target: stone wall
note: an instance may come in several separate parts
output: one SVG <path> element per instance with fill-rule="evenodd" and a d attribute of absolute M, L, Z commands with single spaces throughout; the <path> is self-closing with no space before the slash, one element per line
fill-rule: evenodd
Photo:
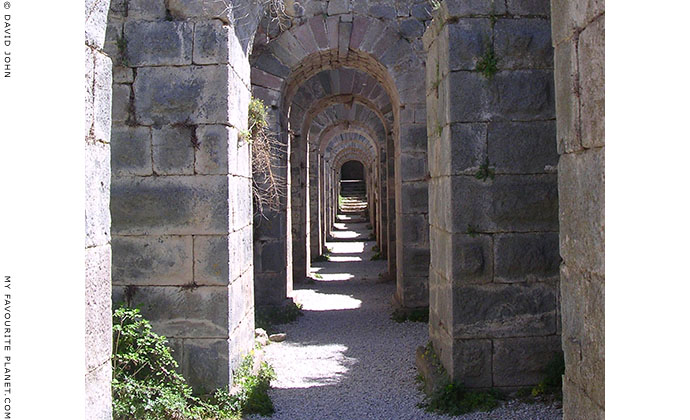
<path fill-rule="evenodd" d="M 555 62 L 556 109 L 558 118 L 557 137 L 559 163 L 560 253 L 562 257 L 561 274 L 562 342 L 566 365 L 563 383 L 564 399 L 564 419 L 603 419 L 605 403 L 604 273 L 604 157 L 605 153 L 604 112 L 604 0 L 552 0 L 552 24 Z"/>
<path fill-rule="evenodd" d="M 85 203 L 85 222 L 86 230 L 85 253 L 85 370 L 86 419 L 105 420 L 112 418 L 111 384 L 112 373 L 110 359 L 112 345 L 111 290 L 111 260 L 109 196 L 110 190 L 111 87 L 111 60 L 103 51 L 109 0 L 87 0 L 85 6 Z"/>
<path fill-rule="evenodd" d="M 250 145 L 237 134 L 247 127 L 247 111 L 250 95 L 247 33 L 253 32 L 234 15 L 242 4 L 228 8 L 224 2 L 171 0 L 113 1 L 109 15 L 106 49 L 114 61 L 113 74 L 112 180 L 111 196 L 113 266 L 113 302 L 140 307 L 144 316 L 152 321 L 155 331 L 169 339 L 183 374 L 196 391 L 201 392 L 228 385 L 241 357 L 252 348 L 254 325 L 252 235 L 252 203 Z M 241 11 L 242 16 L 251 15 L 248 9 Z"/>
<path fill-rule="evenodd" d="M 430 335 L 434 348 L 451 377 L 469 387 L 513 389 L 538 383 L 542 378 L 544 366 L 560 351 L 558 300 L 558 212 L 556 126 L 554 106 L 553 61 L 548 1 L 516 2 L 446 0 L 434 14 L 434 21 L 423 37 L 427 51 L 427 123 L 429 166 L 429 205 L 431 260 L 429 285 L 430 301 Z M 481 72 L 482 64 L 497 63 L 496 72 Z"/>

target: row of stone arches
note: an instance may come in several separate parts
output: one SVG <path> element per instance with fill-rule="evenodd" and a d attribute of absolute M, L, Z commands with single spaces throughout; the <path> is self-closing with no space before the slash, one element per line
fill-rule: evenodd
<path fill-rule="evenodd" d="M 567 389 L 572 401 L 588 401 L 592 413 L 603 413 L 603 338 L 603 319 L 581 301 L 584 292 L 603 297 L 603 209 L 603 134 L 603 128 L 595 133 L 581 131 L 590 106 L 566 86 L 574 83 L 595 102 L 603 88 L 603 71 L 596 83 L 578 77 L 583 59 L 603 63 L 603 4 L 556 3 L 552 14 L 548 2 L 491 1 L 474 3 L 446 0 L 430 22 L 430 5 L 415 1 L 395 2 L 304 1 L 290 9 L 294 18 L 278 26 L 256 2 L 97 0 L 86 5 L 96 33 L 86 36 L 91 63 L 112 59 L 113 69 L 87 67 L 87 80 L 112 80 L 112 99 L 89 90 L 86 95 L 112 105 L 112 121 L 104 115 L 91 126 L 111 126 L 113 134 L 87 129 L 87 146 L 94 136 L 110 137 L 112 178 L 107 174 L 109 204 L 97 211 L 112 216 L 112 226 L 104 220 L 98 246 L 112 250 L 112 300 L 141 306 L 163 335 L 168 336 L 192 385 L 202 391 L 227 384 L 240 356 L 252 346 L 254 305 L 283 305 L 291 295 L 292 282 L 307 275 L 310 258 L 322 254 L 337 204 L 336 186 L 343 163 L 356 159 L 365 167 L 370 217 L 380 249 L 388 258 L 389 275 L 396 281 L 395 303 L 402 308 L 430 307 L 430 336 L 448 373 L 474 387 L 515 387 L 534 381 L 541 365 L 523 362 L 565 348 Z M 268 104 L 270 127 L 289 148 L 278 155 L 276 168 L 286 180 L 287 193 L 282 208 L 252 221 L 250 147 L 240 134 L 247 126 L 247 106 L 252 95 Z M 570 212 L 578 197 L 590 194 L 572 185 L 578 177 L 591 179 L 601 205 L 583 216 Z M 475 70 L 490 51 L 501 56 L 500 71 L 488 78 Z M 596 244 L 596 265 L 574 255 L 582 243 Z M 596 349 L 591 356 L 575 361 L 585 342 Z M 594 219 L 586 228 L 573 227 L 581 217 Z M 564 260 L 559 286 L 559 243 Z M 583 312 L 587 322 L 573 322 Z"/>

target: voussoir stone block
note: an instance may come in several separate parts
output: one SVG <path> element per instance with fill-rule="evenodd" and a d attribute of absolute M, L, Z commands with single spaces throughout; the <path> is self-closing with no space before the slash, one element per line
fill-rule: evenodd
<path fill-rule="evenodd" d="M 532 122 L 497 122 L 488 124 L 488 156 L 490 165 L 495 167 L 497 173 L 527 174 L 542 173 L 552 173 L 556 171 L 558 160 L 556 144 L 556 121 L 534 121 Z"/>
<path fill-rule="evenodd" d="M 112 239 L 113 257 L 113 284 L 146 286 L 159 285 L 183 285 L 192 282 L 193 252 L 192 236 L 116 236 Z"/>
<path fill-rule="evenodd" d="M 200 177 L 180 176 L 114 178 L 111 188 L 111 210 L 113 221 L 113 233 L 134 235 L 141 234 L 220 234 L 228 232 L 229 215 L 228 202 L 228 176 L 209 176 Z"/>
<path fill-rule="evenodd" d="M 186 126 L 165 126 L 161 128 L 153 128 L 152 133 L 153 167 L 156 174 L 171 175 L 193 174 L 194 170 L 195 148 L 197 147 L 195 141 L 196 139 L 195 128 Z"/>
<path fill-rule="evenodd" d="M 230 67 L 226 65 L 216 65 L 212 66 L 156 67 L 147 67 L 138 69 L 134 86 L 136 120 L 145 125 L 156 125 L 180 123 L 194 124 L 199 123 L 227 123 L 229 119 L 228 88 L 230 81 Z"/>
<path fill-rule="evenodd" d="M 130 20 L 124 24 L 124 34 L 126 41 L 126 56 L 131 66 L 178 65 L 191 64 L 192 60 L 193 36 L 193 24 L 189 22 L 161 21 L 153 22 Z"/>
<path fill-rule="evenodd" d="M 111 148 L 111 166 L 113 176 L 130 175 L 152 175 L 151 147 L 151 129 L 148 127 L 136 126 L 134 127 L 121 124 L 114 124 L 112 129 Z"/>
<path fill-rule="evenodd" d="M 499 19 L 494 26 L 495 38 L 495 53 L 499 61 L 499 68 L 504 69 L 537 68 L 548 69 L 553 68 L 553 50 L 551 38 L 551 26 L 549 20 L 525 18 L 521 19 Z"/>
<path fill-rule="evenodd" d="M 529 337 L 498 339 L 493 340 L 493 385 L 500 387 L 519 387 L 528 386 L 538 383 L 544 378 L 547 365 L 561 352 L 561 338 L 557 335 L 543 337 Z"/>
<path fill-rule="evenodd" d="M 529 233 L 501 234 L 495 236 L 495 281 L 509 283 L 531 281 L 553 281 L 558 280 L 560 257 L 558 247 L 558 232 L 548 233 Z"/>
<path fill-rule="evenodd" d="M 542 283 L 502 284 L 492 284 L 479 285 L 457 285 L 453 290 L 455 312 L 454 316 L 453 337 L 458 338 L 499 337 L 531 336 L 555 334 L 556 324 L 556 286 Z"/>

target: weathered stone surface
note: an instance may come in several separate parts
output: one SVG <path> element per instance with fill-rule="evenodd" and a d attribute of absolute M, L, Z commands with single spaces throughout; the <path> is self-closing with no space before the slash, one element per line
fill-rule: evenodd
<path fill-rule="evenodd" d="M 425 182 L 409 182 L 402 185 L 400 197 L 402 210 L 406 213 L 428 213 L 428 188 Z"/>
<path fill-rule="evenodd" d="M 194 38 L 193 61 L 196 64 L 204 64 L 229 63 L 230 58 L 229 37 L 233 36 L 231 27 L 218 20 L 214 20 L 209 22 L 199 22 L 194 25 Z"/>
<path fill-rule="evenodd" d="M 498 72 L 494 77 L 495 82 L 492 101 L 495 105 L 494 116 L 514 120 L 539 120 L 555 118 L 554 99 L 553 72 L 549 70 L 521 70 L 517 71 Z"/>
<path fill-rule="evenodd" d="M 405 238 L 406 242 L 414 243 L 420 245 L 424 245 L 429 243 L 429 229 L 428 218 L 426 214 L 403 214 L 401 217 L 401 221 L 404 226 L 406 226 L 405 234 L 406 234 Z"/>
<path fill-rule="evenodd" d="M 135 127 L 119 124 L 114 124 L 112 129 L 111 152 L 111 164 L 113 176 L 132 175 L 152 175 L 151 147 L 151 129 L 148 127 Z"/>
<path fill-rule="evenodd" d="M 549 0 L 507 0 L 507 6 L 508 12 L 514 15 L 538 15 L 548 17 L 550 16 L 550 4 Z"/>
<path fill-rule="evenodd" d="M 108 208 L 110 200 L 110 146 L 100 143 L 85 143 L 85 246 L 87 247 L 107 244 L 110 239 L 111 216 Z"/>
<path fill-rule="evenodd" d="M 194 280 L 196 284 L 203 285 L 225 285 L 229 284 L 229 265 L 241 263 L 242 259 L 230 259 L 230 254 L 235 255 L 235 250 L 229 249 L 229 245 L 236 245 L 230 242 L 227 236 L 224 235 L 220 236 L 196 236 L 194 239 Z"/>
<path fill-rule="evenodd" d="M 588 273 L 563 265 L 561 269 L 561 295 L 563 347 L 566 365 L 565 377 L 578 384 L 593 400 L 597 404 L 603 407 L 605 402 L 605 293 L 603 276 Z"/>
<path fill-rule="evenodd" d="M 557 231 L 558 195 L 555 175 L 533 175 L 527 176 L 499 175 L 492 181 L 481 181 L 472 176 L 451 177 L 451 197 L 464 197 L 454 205 L 447 221 L 450 225 L 438 225 L 454 232 L 465 232 L 470 225 L 478 232 L 511 231 Z M 435 195 L 434 208 L 444 209 L 442 204 L 449 196 Z"/>
<path fill-rule="evenodd" d="M 412 39 L 421 37 L 425 29 L 424 24 L 417 19 L 404 19 L 400 24 L 400 32 L 403 37 L 407 39 Z"/>
<path fill-rule="evenodd" d="M 400 127 L 400 150 L 404 152 L 427 152 L 427 130 L 425 125 L 417 124 L 407 124 Z"/>
<path fill-rule="evenodd" d="M 551 38 L 551 26 L 549 20 L 525 18 L 521 19 L 499 19 L 496 23 L 494 29 L 494 37 L 495 53 L 499 61 L 499 69 L 505 69 L 537 68 L 548 69 L 553 68 L 553 50 Z"/>
<path fill-rule="evenodd" d="M 399 274 L 403 274 L 407 277 L 422 276 L 428 276 L 429 265 L 430 261 L 430 250 L 426 247 L 414 247 L 413 244 L 406 244 L 402 250 L 402 261 L 398 265 Z M 404 264 L 404 271 L 400 271 L 403 267 Z"/>
<path fill-rule="evenodd" d="M 113 84 L 112 97 L 113 101 L 112 108 L 112 122 L 126 122 L 129 117 L 131 92 L 131 85 L 127 84 Z"/>
<path fill-rule="evenodd" d="M 104 366 L 110 371 L 110 357 L 112 350 L 111 272 L 111 251 L 109 245 L 103 245 L 85 249 L 85 317 L 86 321 L 85 338 L 85 369 L 87 374 Z"/>
<path fill-rule="evenodd" d="M 197 139 L 194 127 L 184 126 L 165 126 L 161 128 L 153 128 L 152 135 L 153 168 L 157 174 L 166 175 L 171 175 L 194 174 L 194 169 L 195 151 Z"/>
<path fill-rule="evenodd" d="M 228 180 L 226 176 L 205 176 L 201 177 L 179 176 L 168 176 L 164 177 L 124 178 L 113 179 L 111 190 L 111 210 L 113 222 L 113 233 L 134 235 L 141 234 L 219 234 L 228 232 L 229 215 L 228 202 Z"/>
<path fill-rule="evenodd" d="M 205 393 L 213 392 L 217 389 L 229 386 L 231 379 L 231 368 L 229 362 L 229 357 L 230 353 L 229 344 L 227 339 L 186 339 L 184 342 L 184 352 L 183 361 L 180 366 L 185 374 L 185 378 L 189 384 L 193 387 L 196 392 Z"/>
<path fill-rule="evenodd" d="M 155 286 L 151 287 L 138 287 L 132 288 L 130 306 L 141 308 L 141 312 L 144 317 L 151 321 L 154 331 L 167 337 L 181 338 L 212 337 L 228 337 L 228 326 L 229 302 L 227 286 L 173 287 L 166 287 Z M 113 303 L 117 304 L 125 300 L 125 292 L 123 286 L 115 286 L 113 290 Z"/>
<path fill-rule="evenodd" d="M 350 0 L 329 0 L 327 10 L 328 15 L 344 14 L 349 12 Z"/>
<path fill-rule="evenodd" d="M 489 81 L 479 73 L 473 72 L 460 71 L 456 72 L 452 72 L 441 82 L 440 86 L 443 92 L 443 98 L 440 106 L 440 112 L 445 116 L 441 123 L 450 122 L 473 122 L 489 120 L 492 115 L 492 108 L 491 99 L 489 88 Z"/>
<path fill-rule="evenodd" d="M 486 15 L 495 14 L 499 15 L 505 13 L 505 3 L 500 1 L 488 0 L 467 0 L 463 1 L 446 1 L 442 3 L 442 7 L 449 17 L 461 17 L 479 15 Z"/>
<path fill-rule="evenodd" d="M 580 98 L 574 93 L 580 88 L 576 78 L 577 66 L 576 48 L 573 41 L 566 41 L 556 46 L 554 59 L 555 63 L 554 77 L 556 98 L 555 107 L 557 115 L 557 149 L 559 154 L 572 152 L 581 149 L 580 132 Z"/>
<path fill-rule="evenodd" d="M 439 46 L 443 52 L 439 57 L 439 61 L 442 66 L 442 72 L 460 70 L 475 70 L 478 61 L 485 53 L 485 51 L 491 41 L 491 32 L 492 28 L 489 19 L 462 19 L 457 22 L 447 24 L 441 32 L 439 39 Z"/>
<path fill-rule="evenodd" d="M 548 233 L 503 234 L 495 236 L 495 281 L 509 283 L 531 281 L 553 281 L 558 280 L 560 257 L 558 250 L 558 233 Z"/>
<path fill-rule="evenodd" d="M 134 285 L 138 286 L 165 285 L 183 285 L 191 283 L 193 279 L 193 240 L 191 236 L 114 236 L 112 241 L 113 263 L 113 285 Z"/>
<path fill-rule="evenodd" d="M 605 66 L 604 17 L 602 16 L 590 25 L 580 34 L 578 46 L 579 72 L 581 111 L 581 132 L 582 144 L 584 148 L 603 147 L 605 142 Z"/>
<path fill-rule="evenodd" d="M 128 67 L 120 66 L 113 66 L 113 83 L 133 83 L 134 79 L 133 69 Z"/>
<path fill-rule="evenodd" d="M 232 12 L 235 7 L 228 7 L 227 3 L 223 1 L 207 0 L 167 0 L 167 7 L 170 13 L 173 18 L 182 20 L 190 18 L 205 18 L 209 20 L 216 18 L 220 19 L 225 23 L 229 23 L 232 18 Z M 236 8 L 241 9 L 243 14 L 251 14 L 247 4 L 248 2 L 243 1 L 235 3 Z"/>
<path fill-rule="evenodd" d="M 89 136 L 94 123 L 94 67 L 95 63 L 94 62 L 96 52 L 97 51 L 86 45 L 85 50 L 85 128 L 85 137 Z"/>
<path fill-rule="evenodd" d="M 85 380 L 85 394 L 86 396 L 85 409 L 86 418 L 96 420 L 112 420 L 112 403 L 111 388 L 112 372 L 110 363 L 106 363 L 97 369 L 86 373 Z"/>
<path fill-rule="evenodd" d="M 189 22 L 181 22 L 163 21 L 157 22 L 135 21 L 130 20 L 124 24 L 124 34 L 126 41 L 126 56 L 130 65 L 135 67 L 161 65 L 178 65 L 191 64 L 192 60 L 193 36 L 193 24 Z"/>
<path fill-rule="evenodd" d="M 396 9 L 390 5 L 382 4 L 376 4 L 369 7 L 368 14 L 373 17 L 386 20 L 392 20 L 396 18 Z"/>
<path fill-rule="evenodd" d="M 538 383 L 544 378 L 547 365 L 560 353 L 561 345 L 559 336 L 553 336 L 498 339 L 493 340 L 493 386 L 517 387 L 528 386 Z"/>
<path fill-rule="evenodd" d="M 416 4 L 411 7 L 410 11 L 412 16 L 420 20 L 427 20 L 431 19 L 431 14 L 432 8 L 431 4 L 425 2 L 425 3 Z"/>
<path fill-rule="evenodd" d="M 435 166 L 432 172 L 432 176 L 454 175 L 466 172 L 469 168 L 477 168 L 485 162 L 487 154 L 486 148 L 487 142 L 487 125 L 482 123 L 465 123 L 461 124 L 452 124 L 444 129 L 439 141 L 433 146 L 433 159 L 430 151 L 430 165 L 434 162 Z"/>
<path fill-rule="evenodd" d="M 127 3 L 127 18 L 132 19 L 154 20 L 158 19 L 163 20 L 166 16 L 166 11 L 165 0 L 129 0 Z"/>
<path fill-rule="evenodd" d="M 544 335 L 555 334 L 556 320 L 556 291 L 554 286 L 542 283 L 530 283 L 528 284 L 494 284 L 459 286 L 454 287 L 453 292 L 454 315 L 453 336 L 457 338 L 506 337 Z"/>
<path fill-rule="evenodd" d="M 450 271 L 446 272 L 446 277 L 453 280 L 457 284 L 478 284 L 492 282 L 494 267 L 493 259 L 492 238 L 487 235 L 483 235 L 451 234 L 451 246 L 449 265 Z"/>
<path fill-rule="evenodd" d="M 555 172 L 558 161 L 558 156 L 556 148 L 556 121 L 535 121 L 533 122 L 500 122 L 488 124 L 488 156 L 490 165 L 494 167 L 497 173 L 528 174 Z"/>
<path fill-rule="evenodd" d="M 488 387 L 492 386 L 492 364 L 491 356 L 492 344 L 491 340 L 471 340 L 455 339 L 452 344 L 452 371 L 449 372 L 453 380 L 461 382 L 468 387 Z"/>
<path fill-rule="evenodd" d="M 91 138 L 107 143 L 110 141 L 111 133 L 112 95 L 112 64 L 109 57 L 99 52 L 93 53 L 94 61 L 93 84 L 93 125 L 89 134 Z"/>
<path fill-rule="evenodd" d="M 221 123 L 229 121 L 228 87 L 231 82 L 230 75 L 231 71 L 229 65 L 218 65 L 214 66 L 158 67 L 150 67 L 140 68 L 137 72 L 137 76 L 134 84 L 135 110 L 137 121 L 145 125 L 180 123 Z"/>
<path fill-rule="evenodd" d="M 86 0 L 85 7 L 85 38 L 86 44 L 99 49 L 103 47 L 105 36 L 106 24 L 109 8 L 109 2 L 104 0 Z"/>
<path fill-rule="evenodd" d="M 274 55 L 269 52 L 265 52 L 255 59 L 252 68 L 256 68 L 260 69 L 277 77 L 282 78 L 286 78 L 290 73 L 290 69 L 278 60 L 275 55 Z"/>
<path fill-rule="evenodd" d="M 563 413 L 564 419 L 582 419 L 605 420 L 605 413 L 603 407 L 597 406 L 593 401 L 581 388 L 566 377 L 563 382 Z"/>
<path fill-rule="evenodd" d="M 237 167 L 237 157 L 235 151 L 237 148 L 237 131 L 230 127 L 222 125 L 203 125 L 196 128 L 196 136 L 198 143 L 198 148 L 196 152 L 195 169 L 197 174 L 217 174 L 234 173 Z"/>
<path fill-rule="evenodd" d="M 605 238 L 604 234 L 605 222 L 604 214 L 605 192 L 604 184 L 605 166 L 604 161 L 605 155 L 604 148 L 599 148 L 580 154 L 570 154 L 562 155 L 559 162 L 559 174 L 558 181 L 560 200 L 559 216 L 560 220 L 560 243 L 561 255 L 567 265 L 580 268 L 602 275 L 604 274 L 604 260 Z"/>

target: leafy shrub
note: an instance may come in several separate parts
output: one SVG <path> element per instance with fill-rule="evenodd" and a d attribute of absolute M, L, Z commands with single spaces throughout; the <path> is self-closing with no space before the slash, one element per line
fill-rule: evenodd
<path fill-rule="evenodd" d="M 454 416 L 475 411 L 490 411 L 498 406 L 498 401 L 502 396 L 496 391 L 492 390 L 479 392 L 466 390 L 461 384 L 455 383 L 449 383 L 427 398 L 419 406 L 430 412 L 438 412 Z"/>
<path fill-rule="evenodd" d="M 233 382 L 239 389 L 232 395 L 227 388 L 219 389 L 209 396 L 196 396 L 181 374 L 177 373 L 178 365 L 172 356 L 166 337 L 157 334 L 153 331 L 149 322 L 141 316 L 139 310 L 120 306 L 113 314 L 113 354 L 112 358 L 113 376 L 112 384 L 114 420 L 208 420 L 239 419 L 242 414 L 256 413 L 269 414 L 273 412 L 272 404 L 266 392 L 270 386 L 270 382 L 275 376 L 273 370 L 264 362 L 256 375 L 252 375 L 253 355 L 249 353 L 233 377 Z"/>

